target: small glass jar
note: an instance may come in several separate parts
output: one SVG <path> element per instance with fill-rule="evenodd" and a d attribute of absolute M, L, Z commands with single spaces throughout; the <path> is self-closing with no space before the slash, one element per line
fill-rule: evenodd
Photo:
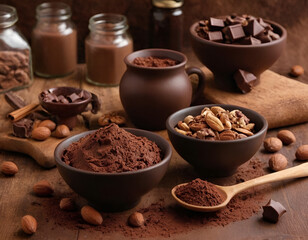
<path fill-rule="evenodd" d="M 90 18 L 89 23 L 90 34 L 85 41 L 85 50 L 87 71 L 87 75 L 86 77 L 87 81 L 93 84 L 104 86 L 115 86 L 119 84 L 122 76 L 126 69 L 124 58 L 133 51 L 133 42 L 128 30 L 127 20 L 125 16 L 116 14 L 97 14 Z"/>
<path fill-rule="evenodd" d="M 178 51 L 182 51 L 183 45 L 183 33 L 184 17 L 182 7 L 184 0 L 152 0 L 152 4 L 150 24 L 150 47 L 161 48 L 165 48 L 174 50 Z"/>
<path fill-rule="evenodd" d="M 15 24 L 17 22 L 18 18 L 16 10 L 14 7 L 8 5 L 0 4 L 0 94 L 12 90 L 16 90 L 27 87 L 31 84 L 33 79 L 32 75 L 31 52 L 30 47 L 23 35 L 19 31 Z"/>
<path fill-rule="evenodd" d="M 70 74 L 76 69 L 77 63 L 77 33 L 75 25 L 71 20 L 71 9 L 67 4 L 59 2 L 52 2 L 48 3 L 41 3 L 36 9 L 36 13 L 37 23 L 32 32 L 32 41 L 33 61 L 34 71 L 36 75 L 49 78 L 52 77 L 61 77 Z"/>

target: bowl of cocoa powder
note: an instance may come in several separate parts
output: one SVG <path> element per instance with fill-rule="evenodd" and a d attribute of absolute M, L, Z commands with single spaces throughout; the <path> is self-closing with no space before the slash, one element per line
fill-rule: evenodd
<path fill-rule="evenodd" d="M 119 127 L 115 124 L 111 124 L 105 127 L 95 130 L 84 132 L 71 137 L 60 143 L 55 150 L 54 156 L 60 174 L 68 185 L 77 193 L 86 199 L 90 204 L 103 211 L 121 211 L 132 208 L 138 204 L 142 196 L 156 186 L 166 173 L 171 156 L 172 150 L 170 144 L 162 137 L 157 134 L 143 130 L 126 128 L 124 129 Z"/>
<path fill-rule="evenodd" d="M 253 110 L 233 105 L 219 104 L 209 104 L 185 108 L 174 113 L 167 119 L 166 124 L 167 131 L 172 145 L 182 158 L 192 165 L 201 176 L 207 176 L 220 177 L 229 176 L 236 172 L 238 167 L 250 159 L 257 152 L 264 140 L 268 126 L 266 119 L 261 115 Z"/>

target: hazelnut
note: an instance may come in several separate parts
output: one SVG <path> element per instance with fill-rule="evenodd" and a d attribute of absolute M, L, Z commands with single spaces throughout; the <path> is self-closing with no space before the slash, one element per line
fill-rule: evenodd
<path fill-rule="evenodd" d="M 279 171 L 285 169 L 287 166 L 288 162 L 285 156 L 279 153 L 275 153 L 277 154 L 272 155 L 269 160 L 269 168 L 274 171 Z"/>
<path fill-rule="evenodd" d="M 271 137 L 264 140 L 264 147 L 266 151 L 271 152 L 275 152 L 279 151 L 282 147 L 282 142 L 279 138 L 273 137 Z"/>
<path fill-rule="evenodd" d="M 49 128 L 45 127 L 38 127 L 34 129 L 33 130 L 31 134 L 31 135 L 33 139 L 42 141 L 47 139 L 51 134 L 51 132 Z"/>
<path fill-rule="evenodd" d="M 295 155 L 298 160 L 302 160 L 303 161 L 308 160 L 308 145 L 303 145 L 299 147 L 298 148 L 295 154 Z"/>
<path fill-rule="evenodd" d="M 278 132 L 277 137 L 282 141 L 284 145 L 289 145 L 295 142 L 296 142 L 296 138 L 292 132 L 288 130 L 282 130 Z"/>
<path fill-rule="evenodd" d="M 144 219 L 143 214 L 139 212 L 135 212 L 131 214 L 128 219 L 128 224 L 133 227 L 142 227 L 140 226 L 144 225 L 145 220 Z"/>
<path fill-rule="evenodd" d="M 298 65 L 294 65 L 291 69 L 290 74 L 291 75 L 294 77 L 296 77 L 300 76 L 304 74 L 304 68 L 302 66 Z"/>
<path fill-rule="evenodd" d="M 56 127 L 56 126 L 55 122 L 54 122 L 50 120 L 45 120 L 41 122 L 40 122 L 38 126 L 39 127 L 46 127 L 50 129 L 50 131 L 53 131 Z"/>
<path fill-rule="evenodd" d="M 70 134 L 70 129 L 65 125 L 58 125 L 54 133 L 53 134 L 54 137 L 59 138 L 64 138 L 69 136 Z"/>
<path fill-rule="evenodd" d="M 4 161 L 0 166 L 0 170 L 4 175 L 11 176 L 15 175 L 18 171 L 18 167 L 17 166 L 14 162 L 8 161 Z"/>

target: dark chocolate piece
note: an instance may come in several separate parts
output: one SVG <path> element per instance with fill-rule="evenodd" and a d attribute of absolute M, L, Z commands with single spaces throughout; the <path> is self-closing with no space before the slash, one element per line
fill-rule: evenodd
<path fill-rule="evenodd" d="M 247 35 L 256 36 L 263 32 L 264 32 L 264 27 L 262 27 L 256 19 L 249 21 L 247 25 L 247 26 L 244 27 L 244 30 Z"/>
<path fill-rule="evenodd" d="M 263 43 L 271 42 L 272 41 L 271 37 L 267 34 L 266 33 L 262 33 L 256 36 L 255 37 L 261 41 Z"/>
<path fill-rule="evenodd" d="M 253 86 L 257 79 L 256 76 L 249 72 L 239 69 L 238 72 L 237 70 L 233 76 L 239 89 L 244 93 L 250 92 L 251 91 Z"/>
<path fill-rule="evenodd" d="M 91 92 L 92 99 L 91 103 L 92 107 L 91 111 L 94 115 L 95 114 L 99 111 L 101 107 L 101 103 L 98 98 L 97 95 L 96 95 L 92 93 Z"/>
<path fill-rule="evenodd" d="M 27 117 L 28 118 L 34 120 L 44 120 L 51 119 L 52 117 L 49 113 L 43 110 L 37 110 L 35 111 L 30 113 Z"/>
<path fill-rule="evenodd" d="M 29 138 L 31 135 L 32 128 L 33 122 L 32 120 L 25 118 L 22 119 L 18 121 L 13 123 L 13 135 L 17 137 L 24 138 Z"/>
<path fill-rule="evenodd" d="M 227 36 L 226 37 L 233 42 L 242 38 L 246 36 L 245 35 L 243 28 L 241 24 L 236 24 L 238 25 L 232 25 L 225 28 L 225 30 L 224 30 Z"/>
<path fill-rule="evenodd" d="M 222 19 L 214 18 L 211 17 L 209 20 L 209 24 L 212 30 L 218 30 L 224 27 L 225 25 L 223 20 Z"/>
<path fill-rule="evenodd" d="M 80 96 L 75 93 L 73 93 L 66 98 L 72 103 L 77 102 L 80 98 Z"/>
<path fill-rule="evenodd" d="M 13 108 L 16 110 L 23 107 L 27 105 L 25 101 L 20 97 L 12 92 L 7 92 L 5 95 L 5 99 L 8 104 Z"/>
<path fill-rule="evenodd" d="M 257 45 L 261 44 L 261 41 L 260 40 L 255 38 L 251 36 L 243 38 L 240 42 L 240 44 L 247 45 Z"/>
<path fill-rule="evenodd" d="M 273 31 L 273 29 L 271 25 L 267 23 L 266 24 L 262 18 L 258 18 L 257 20 L 262 27 L 266 30 L 268 31 L 269 30 Z"/>
<path fill-rule="evenodd" d="M 223 40 L 223 36 L 221 31 L 215 31 L 211 32 L 208 32 L 208 34 L 207 39 L 211 41 L 220 42 L 224 41 Z"/>
<path fill-rule="evenodd" d="M 286 211 L 285 207 L 282 204 L 271 199 L 264 207 L 263 205 L 263 219 L 267 220 L 268 221 L 273 223 L 277 223 L 280 218 Z"/>

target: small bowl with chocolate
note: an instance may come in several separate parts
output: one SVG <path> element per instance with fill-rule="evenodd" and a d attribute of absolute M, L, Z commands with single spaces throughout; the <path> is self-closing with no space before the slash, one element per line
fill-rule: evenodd
<path fill-rule="evenodd" d="M 241 91 L 245 93 L 249 92 L 256 85 L 260 82 L 260 74 L 270 67 L 280 56 L 286 44 L 287 32 L 281 25 L 272 21 L 266 20 L 249 15 L 230 15 L 232 16 L 214 17 L 194 23 L 190 28 L 190 32 L 193 50 L 200 61 L 214 73 L 215 81 L 219 88 L 230 91 Z"/>
<path fill-rule="evenodd" d="M 95 130 L 82 133 L 69 138 L 60 143 L 55 150 L 55 160 L 60 174 L 69 186 L 77 193 L 87 200 L 97 208 L 106 211 L 120 211 L 132 208 L 137 205 L 143 195 L 148 192 L 158 184 L 166 173 L 172 152 L 170 144 L 162 137 L 154 133 L 143 130 L 126 128 L 124 129 L 120 128 L 115 124 L 111 124 L 105 127 Z"/>
<path fill-rule="evenodd" d="M 77 121 L 77 115 L 84 111 L 90 102 L 92 105 L 92 112 L 95 113 L 99 110 L 100 105 L 95 95 L 85 90 L 77 88 L 69 87 L 54 87 L 56 88 L 51 88 L 44 91 L 40 93 L 38 97 L 40 102 L 41 106 L 49 112 L 57 117 L 57 124 L 64 124 L 68 126 L 72 129 L 76 125 Z"/>
<path fill-rule="evenodd" d="M 197 172 L 203 176 L 212 176 L 217 177 L 230 176 L 236 171 L 239 166 L 249 160 L 258 150 L 262 144 L 267 131 L 268 124 L 264 117 L 252 110 L 234 105 L 213 104 L 202 105 L 186 108 L 176 112 L 169 117 L 166 122 L 166 126 L 171 143 L 180 156 L 194 167 Z"/>

